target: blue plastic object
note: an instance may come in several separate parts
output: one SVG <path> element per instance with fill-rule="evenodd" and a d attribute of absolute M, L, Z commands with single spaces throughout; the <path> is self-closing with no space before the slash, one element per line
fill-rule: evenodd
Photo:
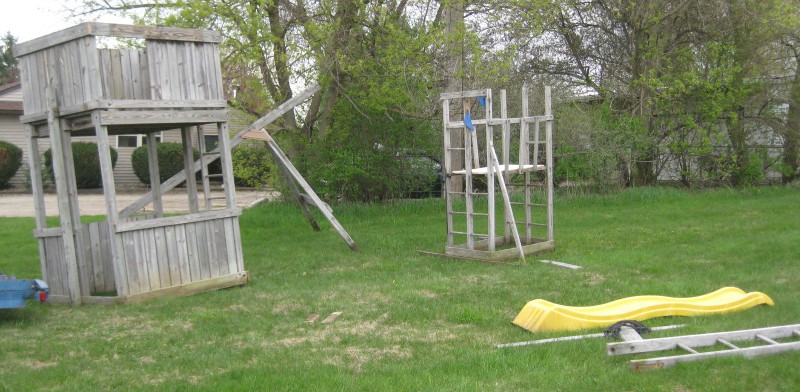
<path fill-rule="evenodd" d="M 477 99 L 478 101 L 485 110 L 486 107 L 486 98 L 483 96 L 478 96 Z"/>
<path fill-rule="evenodd" d="M 4 275 L 0 275 L 0 309 L 4 309 L 21 308 L 26 306 L 26 300 L 33 299 L 43 302 L 46 300 L 49 293 L 49 287 L 44 281 L 36 279 L 32 280 L 17 280 L 14 276 Z"/>
<path fill-rule="evenodd" d="M 471 117 L 469 112 L 468 111 L 465 115 L 464 120 L 465 125 L 470 131 L 474 132 L 474 126 L 472 122 Z"/>

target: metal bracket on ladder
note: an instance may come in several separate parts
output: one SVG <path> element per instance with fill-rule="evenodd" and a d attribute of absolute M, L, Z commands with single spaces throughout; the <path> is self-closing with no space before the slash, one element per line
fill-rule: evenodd
<path fill-rule="evenodd" d="M 680 362 L 690 362 L 719 357 L 736 356 L 743 356 L 749 358 L 791 351 L 800 351 L 800 341 L 779 342 L 775 339 L 800 338 L 800 324 L 792 325 L 726 332 L 642 340 L 633 339 L 628 341 L 607 344 L 607 355 L 620 355 L 664 351 L 678 349 L 685 350 L 687 354 L 630 361 L 631 369 L 636 370 L 643 370 L 656 369 L 668 367 Z M 766 344 L 751 347 L 741 348 L 735 345 L 735 341 L 759 341 Z M 700 352 L 694 349 L 702 347 L 711 347 L 718 345 L 726 346 L 723 350 Z"/>

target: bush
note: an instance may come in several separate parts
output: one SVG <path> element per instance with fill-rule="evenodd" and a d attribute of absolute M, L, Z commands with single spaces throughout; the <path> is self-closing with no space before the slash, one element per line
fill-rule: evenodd
<path fill-rule="evenodd" d="M 75 178 L 77 188 L 83 189 L 102 188 L 102 178 L 99 160 L 98 147 L 96 143 L 88 142 L 73 142 L 72 145 L 73 160 L 75 164 Z M 44 155 L 45 160 L 44 164 L 47 178 L 54 181 L 54 173 L 52 165 L 52 149 L 48 149 Z M 117 163 L 117 152 L 114 148 L 110 148 L 112 167 Z"/>
<path fill-rule="evenodd" d="M 233 172 L 236 185 L 256 188 L 261 189 L 266 185 L 275 186 L 278 177 L 279 169 L 272 159 L 272 157 L 267 148 L 253 144 L 247 143 L 242 143 L 232 150 L 232 160 Z"/>
<path fill-rule="evenodd" d="M 182 143 L 165 142 L 157 143 L 157 149 L 159 172 L 159 176 L 162 183 L 176 174 L 185 168 L 184 160 L 183 147 Z M 147 146 L 145 145 L 137 148 L 132 152 L 131 159 L 134 172 L 137 177 L 145 184 L 150 184 L 150 179 L 148 159 Z M 193 156 L 196 161 L 200 156 L 199 150 L 193 149 Z"/>
<path fill-rule="evenodd" d="M 9 181 L 16 173 L 21 165 L 22 159 L 22 150 L 18 147 L 10 143 L 4 141 L 0 141 L 0 189 L 7 187 Z"/>

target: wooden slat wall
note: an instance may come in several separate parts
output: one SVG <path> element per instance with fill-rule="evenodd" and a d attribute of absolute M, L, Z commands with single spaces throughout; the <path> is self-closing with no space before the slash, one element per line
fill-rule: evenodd
<path fill-rule="evenodd" d="M 59 87 L 59 106 L 71 106 L 102 98 L 102 93 L 97 75 L 100 71 L 94 37 L 89 36 L 68 42 L 23 56 L 19 60 L 23 85 L 23 94 L 25 114 L 32 114 L 46 111 L 45 90 L 49 82 Z M 47 70 L 49 65 L 54 65 L 55 73 L 51 76 Z"/>
<path fill-rule="evenodd" d="M 81 292 L 91 295 L 102 293 L 110 293 L 116 291 L 110 247 L 111 236 L 108 221 L 87 223 L 81 225 L 83 242 L 76 250 L 84 253 L 84 262 L 80 264 Z M 47 282 L 51 289 L 51 293 L 55 295 L 68 295 L 63 247 L 63 240 L 61 236 L 39 238 L 44 244 L 46 267 Z"/>
<path fill-rule="evenodd" d="M 131 50 L 121 49 L 100 49 L 100 64 L 103 95 L 109 99 L 150 99 L 150 86 L 147 53 L 145 49 L 135 49 Z"/>
<path fill-rule="evenodd" d="M 172 41 L 148 40 L 147 46 L 151 95 L 152 99 L 163 100 L 209 100 L 224 99 L 221 78 L 221 71 L 219 61 L 219 50 L 216 44 Z"/>
<path fill-rule="evenodd" d="M 238 216 L 122 232 L 123 240 L 124 265 L 127 270 L 128 286 L 132 295 L 186 284 L 223 276 L 240 272 L 244 272 L 238 227 Z"/>

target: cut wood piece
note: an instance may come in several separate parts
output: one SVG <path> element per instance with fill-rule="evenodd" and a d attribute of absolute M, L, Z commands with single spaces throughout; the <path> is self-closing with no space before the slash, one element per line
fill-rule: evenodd
<path fill-rule="evenodd" d="M 506 165 L 501 165 L 500 168 L 502 172 L 522 172 L 541 171 L 545 169 L 545 165 L 523 165 L 509 164 L 506 169 Z M 471 175 L 486 176 L 490 168 L 486 167 L 478 167 L 471 169 Z M 457 170 L 452 172 L 452 174 L 457 175 L 462 175 L 466 174 L 466 170 Z"/>
<path fill-rule="evenodd" d="M 306 320 L 307 323 L 313 323 L 320 318 L 320 314 L 316 313 L 309 316 Z"/>
<path fill-rule="evenodd" d="M 324 324 L 328 324 L 333 322 L 343 314 L 343 312 L 339 311 L 332 313 L 321 322 Z"/>
<path fill-rule="evenodd" d="M 253 130 L 249 130 L 241 134 L 242 139 L 257 140 L 266 142 L 274 140 L 264 131 Z"/>
<path fill-rule="evenodd" d="M 581 269 L 582 267 L 580 266 L 567 263 L 549 260 L 540 260 L 540 262 L 566 268 L 574 270 Z"/>

